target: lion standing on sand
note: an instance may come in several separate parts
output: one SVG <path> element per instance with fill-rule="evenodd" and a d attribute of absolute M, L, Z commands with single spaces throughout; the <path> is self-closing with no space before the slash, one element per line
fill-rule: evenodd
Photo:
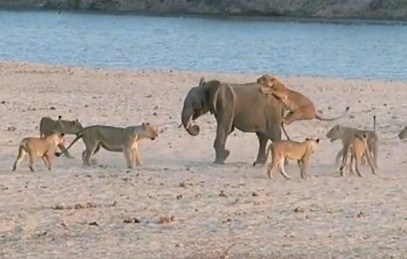
<path fill-rule="evenodd" d="M 17 166 L 22 160 L 27 153 L 30 158 L 28 167 L 33 173 L 34 171 L 33 166 L 37 158 L 42 158 L 49 171 L 51 169 L 52 161 L 55 151 L 59 145 L 64 143 L 64 133 L 60 133 L 55 131 L 53 133 L 48 135 L 41 138 L 35 137 L 27 137 L 22 140 L 19 145 L 18 154 L 16 159 L 13 165 L 12 171 L 16 171 Z"/>
<path fill-rule="evenodd" d="M 65 150 L 67 150 L 78 140 L 82 138 L 85 145 L 85 149 L 82 153 L 82 157 L 83 165 L 88 166 L 95 165 L 96 161 L 91 159 L 100 149 L 101 147 L 108 151 L 115 152 L 123 152 L 129 169 L 134 167 L 134 163 L 139 166 L 142 164 L 139 152 L 139 141 L 143 139 L 148 139 L 155 140 L 158 136 L 158 129 L 147 122 L 136 126 L 122 127 L 118 127 L 102 125 L 96 125 L 85 127 Z M 57 156 L 60 156 L 58 152 Z"/>
<path fill-rule="evenodd" d="M 267 168 L 267 174 L 270 179 L 272 178 L 271 170 L 277 166 L 280 173 L 287 179 L 292 179 L 285 173 L 284 166 L 285 160 L 296 160 L 300 168 L 301 177 L 304 179 L 306 175 L 306 172 L 311 154 L 315 152 L 317 144 L 320 142 L 319 138 L 313 139 L 306 138 L 305 141 L 301 142 L 290 140 L 283 140 L 272 142 L 269 146 L 267 150 L 266 156 L 267 158 L 271 150 L 271 157 L 272 161 Z"/>

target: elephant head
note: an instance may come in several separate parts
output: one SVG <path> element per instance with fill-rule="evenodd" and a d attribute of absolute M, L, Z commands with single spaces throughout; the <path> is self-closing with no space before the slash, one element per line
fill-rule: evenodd
<path fill-rule="evenodd" d="M 205 114 L 210 110 L 209 105 L 209 89 L 205 82 L 205 78 L 202 76 L 199 82 L 199 85 L 190 89 L 184 100 L 183 107 L 181 114 L 181 118 L 182 124 L 187 132 L 192 136 L 196 136 L 199 134 L 200 130 L 199 126 L 193 123 L 192 121 Z"/>

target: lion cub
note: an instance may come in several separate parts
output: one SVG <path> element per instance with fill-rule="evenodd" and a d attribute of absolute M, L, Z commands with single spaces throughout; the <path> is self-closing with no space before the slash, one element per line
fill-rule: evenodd
<path fill-rule="evenodd" d="M 309 98 L 302 94 L 296 91 L 289 89 L 285 85 L 275 78 L 273 76 L 265 74 L 257 79 L 256 82 L 265 85 L 261 89 L 262 94 L 271 94 L 281 101 L 286 109 L 290 111 L 283 119 L 283 124 L 288 125 L 295 121 L 300 120 L 306 120 L 317 119 L 323 121 L 332 121 L 344 117 L 349 110 L 349 107 L 346 107 L 344 114 L 340 116 L 331 118 L 325 118 L 321 116 L 317 113 L 316 109 L 313 103 Z"/>
<path fill-rule="evenodd" d="M 347 142 L 345 144 L 343 151 L 344 152 L 341 166 L 340 167 L 340 176 L 346 176 L 343 170 L 345 165 L 347 161 L 347 157 L 349 152 L 351 153 L 350 168 L 350 173 L 354 174 L 354 170 L 360 178 L 362 175 L 359 170 L 359 166 L 361 162 L 362 156 L 366 156 L 369 165 L 372 171 L 372 174 L 375 174 L 375 171 L 371 154 L 368 143 L 368 134 L 364 133 L 360 134 L 356 134 Z"/>
<path fill-rule="evenodd" d="M 49 171 L 51 169 L 51 165 L 55 150 L 57 149 L 57 146 L 64 143 L 64 133 L 54 132 L 52 134 L 41 138 L 35 137 L 27 137 L 22 140 L 19 145 L 18 154 L 16 159 L 13 165 L 12 171 L 15 171 L 18 165 L 28 152 L 30 158 L 28 166 L 32 173 L 34 170 L 33 166 L 37 158 L 42 158 Z"/>
<path fill-rule="evenodd" d="M 319 142 L 319 138 L 313 139 L 306 138 L 305 141 L 301 142 L 290 140 L 283 140 L 272 142 L 269 146 L 266 155 L 267 158 L 271 150 L 271 155 L 272 161 L 269 165 L 267 169 L 267 173 L 269 178 L 273 178 L 271 172 L 276 165 L 280 173 L 287 179 L 291 179 L 285 172 L 284 167 L 284 163 L 286 159 L 292 160 L 296 160 L 300 168 L 301 176 L 304 179 L 306 175 L 306 170 L 311 154 L 315 152 L 316 147 Z"/>

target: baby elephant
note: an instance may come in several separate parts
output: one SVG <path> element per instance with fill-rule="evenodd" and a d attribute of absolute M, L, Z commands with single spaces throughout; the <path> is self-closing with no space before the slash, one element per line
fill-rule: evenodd
<path fill-rule="evenodd" d="M 270 179 L 272 178 L 272 173 L 273 168 L 277 166 L 280 173 L 287 179 L 291 179 L 285 172 L 284 168 L 284 164 L 286 160 L 297 160 L 298 165 L 300 168 L 301 177 L 304 179 L 306 175 L 306 169 L 308 165 L 311 154 L 315 152 L 317 144 L 320 142 L 319 138 L 313 139 L 306 138 L 305 141 L 301 142 L 290 140 L 283 140 L 272 142 L 269 146 L 266 155 L 267 158 L 271 150 L 271 155 L 272 161 L 269 165 L 267 169 L 267 174 Z"/>

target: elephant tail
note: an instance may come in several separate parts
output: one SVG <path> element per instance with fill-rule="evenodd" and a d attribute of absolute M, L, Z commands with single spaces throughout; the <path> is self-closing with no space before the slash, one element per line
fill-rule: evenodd
<path fill-rule="evenodd" d="M 223 112 L 229 112 L 230 115 L 228 119 L 228 124 L 227 128 L 229 133 L 231 132 L 235 115 L 236 103 L 236 96 L 235 92 L 231 86 L 230 84 L 220 84 L 218 88 L 215 92 L 213 98 L 213 105 L 215 112 L 219 109 L 217 108 L 223 109 Z M 221 107 L 218 106 L 221 105 Z"/>

